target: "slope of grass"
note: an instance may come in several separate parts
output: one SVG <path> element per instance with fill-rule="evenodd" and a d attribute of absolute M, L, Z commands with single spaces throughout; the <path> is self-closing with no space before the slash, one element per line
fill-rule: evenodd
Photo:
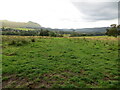
<path fill-rule="evenodd" d="M 40 25 L 36 23 L 31 21 L 27 22 L 17 22 L 5 20 L 0 20 L 0 23 L 2 23 L 2 27 L 8 27 L 13 28 L 17 28 L 24 27 L 22 28 L 27 27 L 37 28 L 42 27 Z"/>
<path fill-rule="evenodd" d="M 3 88 L 84 88 L 114 88 L 119 87 L 118 82 L 118 46 L 117 41 L 114 37 L 114 40 L 105 40 L 90 38 L 60 38 L 38 37 L 27 37 L 21 36 L 23 37 L 17 36 L 3 36 L 3 58 L 2 62 L 3 76 Z M 106 37 L 99 37 L 102 38 L 108 38 Z"/>
<path fill-rule="evenodd" d="M 19 30 L 25 30 L 26 31 L 30 30 L 34 30 L 36 29 L 24 28 L 14 28 L 12 29 Z"/>

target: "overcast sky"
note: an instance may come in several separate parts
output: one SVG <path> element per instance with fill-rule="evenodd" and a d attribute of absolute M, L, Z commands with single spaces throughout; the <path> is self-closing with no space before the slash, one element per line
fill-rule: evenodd
<path fill-rule="evenodd" d="M 116 3 L 120 0 L 100 0 L 99 2 L 96 0 L 0 0 L 0 12 L 1 12 L 0 16 L 0 20 L 6 20 L 15 21 L 26 22 L 31 21 L 39 23 L 40 25 L 44 27 L 57 28 L 83 28 L 100 27 L 105 27 L 110 25 L 111 24 L 117 24 L 118 22 L 118 3 Z"/>

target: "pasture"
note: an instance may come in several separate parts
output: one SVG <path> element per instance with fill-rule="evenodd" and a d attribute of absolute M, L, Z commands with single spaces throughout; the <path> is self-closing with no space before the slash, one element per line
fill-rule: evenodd
<path fill-rule="evenodd" d="M 119 86 L 119 82 L 118 81 L 119 77 L 118 68 L 118 42 L 117 38 L 104 36 L 100 37 L 69 37 L 52 37 L 30 36 L 2 36 L 3 41 L 2 42 L 2 74 L 3 88 L 118 88 Z"/>

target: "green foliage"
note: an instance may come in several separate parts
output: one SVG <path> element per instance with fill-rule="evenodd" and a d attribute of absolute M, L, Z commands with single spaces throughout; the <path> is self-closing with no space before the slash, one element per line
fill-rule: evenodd
<path fill-rule="evenodd" d="M 106 34 L 103 33 L 96 33 L 98 32 L 92 33 L 83 33 L 75 32 L 71 32 L 70 35 L 70 37 L 74 37 L 87 36 L 102 36 Z"/>
<path fill-rule="evenodd" d="M 82 35 L 76 32 L 74 32 L 69 36 L 72 37 L 77 37 Z"/>
<path fill-rule="evenodd" d="M 46 30 L 41 29 L 40 34 L 40 36 L 49 36 L 49 32 L 50 31 Z"/>
<path fill-rule="evenodd" d="M 117 28 L 109 28 L 111 29 L 107 30 L 106 34 L 109 36 L 113 36 L 117 37 L 118 33 L 117 30 Z"/>
<path fill-rule="evenodd" d="M 112 24 L 110 28 L 108 29 L 106 29 L 106 35 L 111 36 L 117 37 L 118 36 L 120 31 L 117 29 L 119 29 L 119 25 L 117 26 L 116 24 Z"/>
<path fill-rule="evenodd" d="M 49 36 L 56 37 L 57 36 L 56 33 L 52 32 L 49 32 Z"/>

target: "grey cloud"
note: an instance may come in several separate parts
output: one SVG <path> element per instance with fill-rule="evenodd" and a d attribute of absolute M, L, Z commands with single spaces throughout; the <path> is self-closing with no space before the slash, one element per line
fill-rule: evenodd
<path fill-rule="evenodd" d="M 118 3 L 116 2 L 97 2 L 93 3 L 87 2 L 73 2 L 73 3 L 78 10 L 84 14 L 84 16 L 82 18 L 88 21 L 92 21 L 105 20 L 110 20 L 118 18 Z"/>

